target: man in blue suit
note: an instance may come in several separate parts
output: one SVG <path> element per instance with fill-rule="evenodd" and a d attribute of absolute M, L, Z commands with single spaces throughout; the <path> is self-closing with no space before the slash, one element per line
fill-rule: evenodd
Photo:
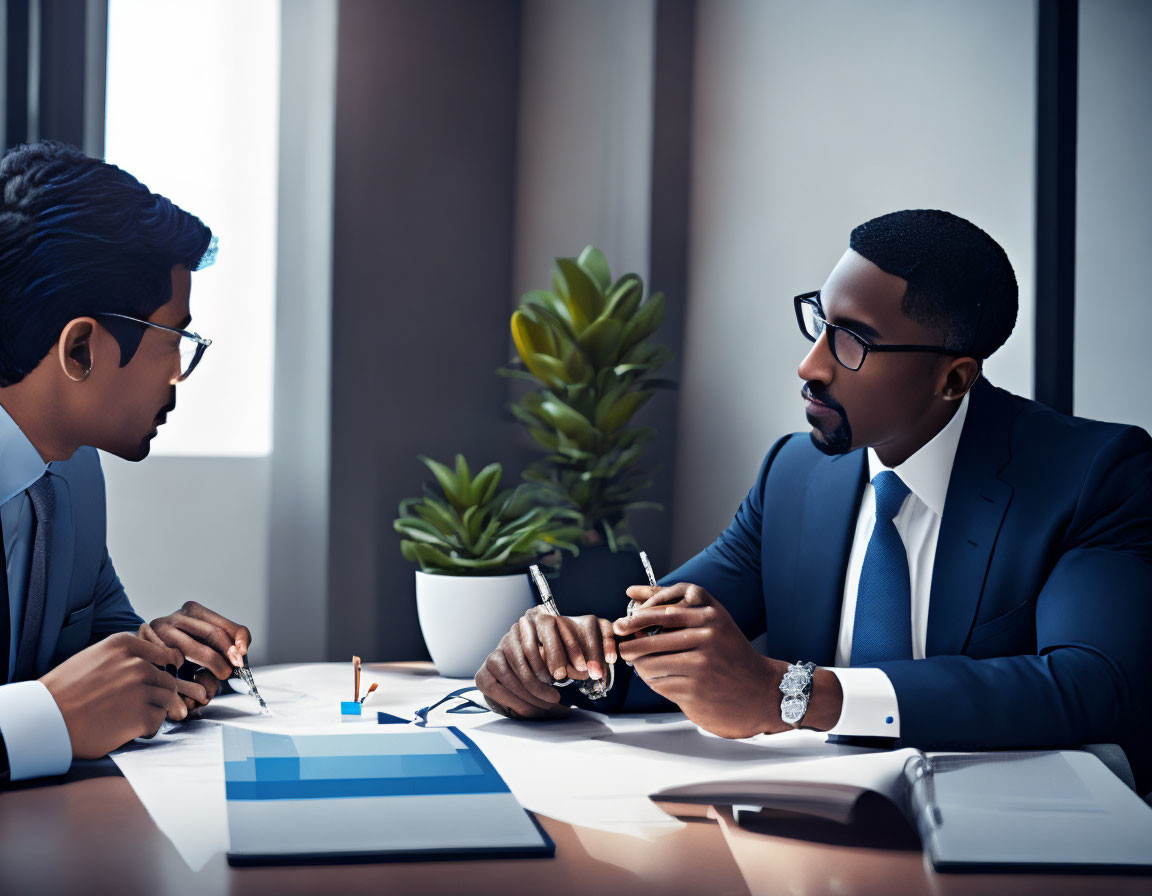
<path fill-rule="evenodd" d="M 209 700 L 248 650 L 249 630 L 194 603 L 146 625 L 132 609 L 105 547 L 105 494 L 97 447 L 130 460 L 142 460 L 175 401 L 175 384 L 190 375 L 210 341 L 188 332 L 191 271 L 210 263 L 215 251 L 210 230 L 200 221 L 118 169 L 61 144 L 47 142 L 13 149 L 0 163 L 0 575 L 0 780 L 62 774 L 75 758 L 97 757 L 133 738 L 155 732 L 166 714 L 176 720 Z M 177 680 L 176 670 L 186 660 L 198 670 L 190 681 Z"/>
<path fill-rule="evenodd" d="M 798 326 L 813 345 L 798 369 L 811 432 L 783 438 L 772 447 L 732 524 L 713 544 L 654 587 L 629 588 L 636 612 L 610 625 L 596 619 L 552 620 L 533 611 L 508 633 L 476 678 L 493 707 L 528 718 L 562 713 L 549 669 L 599 678 L 616 654 L 634 663 L 637 677 L 619 669 L 615 709 L 651 709 L 669 700 L 705 729 L 732 738 L 805 726 L 839 735 L 886 738 L 925 749 L 1064 747 L 1111 740 L 1125 747 L 1142 788 L 1152 784 L 1152 442 L 1142 429 L 1068 417 L 994 387 L 981 376 L 982 362 L 1006 340 L 1016 320 L 1018 288 L 1002 248 L 976 226 L 942 211 L 904 211 L 874 219 L 853 230 L 850 246 L 820 291 L 795 297 Z M 764 635 L 767 657 L 756 652 L 748 641 Z"/>

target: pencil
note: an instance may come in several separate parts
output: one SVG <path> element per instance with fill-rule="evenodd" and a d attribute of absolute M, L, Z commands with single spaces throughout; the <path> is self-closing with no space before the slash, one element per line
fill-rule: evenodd
<path fill-rule="evenodd" d="M 353 655 L 354 681 L 354 701 L 359 702 L 360 681 L 361 667 L 361 657 Z"/>

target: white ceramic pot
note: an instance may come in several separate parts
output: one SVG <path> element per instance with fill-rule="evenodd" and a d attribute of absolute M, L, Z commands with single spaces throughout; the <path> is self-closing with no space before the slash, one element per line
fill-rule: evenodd
<path fill-rule="evenodd" d="M 534 602 L 527 574 L 496 576 L 464 576 L 436 575 L 417 571 L 415 575 L 418 616 L 424 638 L 438 673 L 449 678 L 472 678 L 485 660 L 516 621 Z"/>

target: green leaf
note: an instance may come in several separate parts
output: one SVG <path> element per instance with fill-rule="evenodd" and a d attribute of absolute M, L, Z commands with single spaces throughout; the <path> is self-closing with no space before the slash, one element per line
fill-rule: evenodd
<path fill-rule="evenodd" d="M 577 334 L 583 331 L 589 323 L 598 317 L 603 306 L 603 297 L 593 280 L 571 258 L 557 258 L 555 262 L 560 296 L 566 303 Z"/>
<path fill-rule="evenodd" d="M 622 339 L 623 347 L 625 351 L 653 334 L 659 327 L 663 318 L 665 303 L 663 295 L 658 293 L 649 298 L 638 310 L 626 328 Z"/>
<path fill-rule="evenodd" d="M 601 418 L 598 414 L 596 425 L 603 433 L 611 433 L 628 422 L 636 411 L 655 393 L 651 389 L 638 392 L 632 392 L 622 397 L 605 412 Z"/>
<path fill-rule="evenodd" d="M 641 280 L 636 274 L 626 274 L 617 281 L 607 292 L 606 306 L 603 315 L 612 317 L 624 324 L 628 323 L 639 308 L 643 293 L 643 285 Z"/>
<path fill-rule="evenodd" d="M 611 285 L 611 276 L 609 266 L 603 253 L 596 246 L 588 245 L 581 253 L 577 260 L 577 264 L 582 268 L 599 288 L 602 293 L 606 293 Z"/>
<path fill-rule="evenodd" d="M 606 520 L 602 523 L 602 527 L 606 541 L 610 551 L 615 552 L 618 550 L 616 535 L 611 525 Z"/>
<path fill-rule="evenodd" d="M 418 459 L 426 465 L 436 478 L 444 494 L 458 511 L 465 503 L 460 486 L 461 484 L 451 470 L 444 465 L 425 456 L 421 455 Z"/>
<path fill-rule="evenodd" d="M 530 305 L 550 312 L 564 321 L 568 328 L 572 328 L 573 322 L 569 316 L 567 306 L 557 294 L 547 290 L 529 290 L 521 296 L 521 307 Z"/>
<path fill-rule="evenodd" d="M 555 399 L 547 399 L 541 402 L 538 413 L 558 430 L 586 447 L 596 441 L 599 435 L 591 423 L 583 416 L 567 405 Z"/>
<path fill-rule="evenodd" d="M 592 359 L 597 368 L 610 366 L 616 361 L 621 344 L 624 328 L 619 321 L 605 317 L 601 317 L 589 326 L 580 336 L 579 343 Z"/>
<path fill-rule="evenodd" d="M 536 299 L 527 300 L 521 307 L 530 309 L 535 312 L 540 321 L 542 326 L 547 326 L 551 331 L 554 338 L 561 342 L 575 343 L 577 339 L 577 334 L 569 315 L 566 307 L 561 299 L 549 292 L 537 291 L 548 298 L 551 304 L 541 304 L 542 300 Z"/>
<path fill-rule="evenodd" d="M 568 382 L 568 373 L 561 361 L 548 355 L 540 354 L 532 354 L 524 359 L 527 366 L 547 387 L 554 389 L 563 389 Z"/>
<path fill-rule="evenodd" d="M 427 497 L 419 504 L 414 506 L 413 510 L 421 518 L 431 523 L 447 536 L 453 536 L 458 530 L 460 520 L 448 507 L 432 497 Z"/>
<path fill-rule="evenodd" d="M 484 467 L 476 476 L 473 481 L 473 489 L 476 502 L 481 505 L 486 505 L 491 501 L 498 491 L 502 475 L 502 466 L 498 463 L 491 463 Z"/>
<path fill-rule="evenodd" d="M 591 370 L 585 360 L 585 354 L 580 345 L 568 344 L 561 357 L 566 384 L 580 383 L 590 377 Z"/>

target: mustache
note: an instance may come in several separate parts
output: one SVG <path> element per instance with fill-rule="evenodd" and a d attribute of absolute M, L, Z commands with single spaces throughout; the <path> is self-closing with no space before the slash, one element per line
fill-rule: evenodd
<path fill-rule="evenodd" d="M 802 392 L 805 397 L 820 403 L 832 409 L 837 412 L 842 416 L 846 416 L 843 406 L 828 394 L 826 387 L 822 384 L 817 382 L 810 381 L 805 383 Z"/>

